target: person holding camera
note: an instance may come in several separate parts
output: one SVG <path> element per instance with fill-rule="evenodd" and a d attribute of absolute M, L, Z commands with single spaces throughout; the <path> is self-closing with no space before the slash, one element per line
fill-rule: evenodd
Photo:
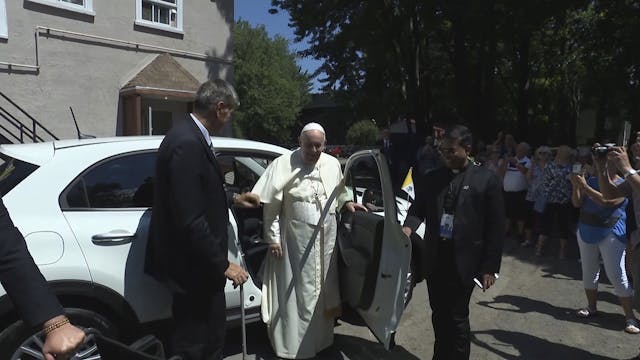
<path fill-rule="evenodd" d="M 630 151 L 632 156 L 630 161 L 629 155 L 624 147 L 605 147 L 607 150 L 600 150 L 605 156 L 601 156 L 600 167 L 597 172 L 599 185 L 605 198 L 609 199 L 617 197 L 631 197 L 634 205 L 634 214 L 636 223 L 640 223 L 640 172 L 635 169 L 639 167 L 640 153 L 640 131 L 636 133 L 636 140 L 630 147 Z M 640 276 L 640 250 L 638 246 L 640 243 L 640 229 L 636 229 L 631 235 L 627 250 L 631 255 L 632 260 L 631 273 L 633 279 L 639 282 Z M 640 286 L 636 286 L 634 290 L 633 300 L 633 304 L 636 309 L 640 309 Z M 613 180 L 618 172 L 623 176 L 624 182 L 617 183 Z M 602 148 L 599 144 L 595 144 L 594 149 Z M 635 164 L 635 168 L 631 165 Z M 606 162 L 604 161 L 606 155 Z"/>
<path fill-rule="evenodd" d="M 588 306 L 577 311 L 576 316 L 583 318 L 589 318 L 597 314 L 597 292 L 600 269 L 599 257 L 602 257 L 607 276 L 613 285 L 625 315 L 625 332 L 632 334 L 639 334 L 640 330 L 632 309 L 632 290 L 624 266 L 624 261 L 626 250 L 626 207 L 629 201 L 624 197 L 606 199 L 599 190 L 598 178 L 591 173 L 574 173 L 569 176 L 572 186 L 572 194 L 571 199 L 574 206 L 581 209 L 577 229 L 577 237 L 581 259 L 583 283 Z M 623 179 L 617 176 L 612 180 L 617 184 L 621 183 Z M 595 163 L 602 162 L 598 159 L 594 159 Z"/>

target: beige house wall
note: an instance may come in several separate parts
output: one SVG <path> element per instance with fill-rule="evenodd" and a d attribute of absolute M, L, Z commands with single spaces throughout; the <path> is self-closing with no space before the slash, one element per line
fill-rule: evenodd
<path fill-rule="evenodd" d="M 0 64 L 0 90 L 17 103 L 60 138 L 72 138 L 77 135 L 68 106 L 72 106 L 82 132 L 99 136 L 121 135 L 124 110 L 119 91 L 130 79 L 156 56 L 164 51 L 73 35 L 55 33 L 47 34 L 45 30 L 40 30 L 37 51 L 39 70 Z M 231 33 L 234 15 L 233 0 L 200 1 L 183 0 L 183 33 L 170 32 L 136 25 L 136 0 L 93 0 L 93 16 L 42 4 L 45 0 L 6 0 L 8 39 L 0 39 L 0 62 L 6 63 L 36 65 L 36 30 L 37 26 L 163 47 L 216 57 L 223 60 L 199 58 L 195 56 L 183 56 L 173 53 L 173 57 L 197 79 L 202 82 L 209 78 L 222 77 L 232 82 L 232 68 L 230 62 L 232 58 Z"/>

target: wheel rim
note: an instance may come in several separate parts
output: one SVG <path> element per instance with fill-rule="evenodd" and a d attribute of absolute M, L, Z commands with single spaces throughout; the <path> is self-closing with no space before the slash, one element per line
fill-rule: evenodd
<path fill-rule="evenodd" d="M 10 360 L 44 360 L 44 355 L 42 354 L 42 350 L 44 342 L 44 335 L 43 331 L 40 331 L 26 339 L 14 353 Z M 101 358 L 95 340 L 93 333 L 88 333 L 83 344 L 78 348 L 76 355 L 72 356 L 69 360 L 100 360 Z M 82 329 L 86 331 L 89 329 Z"/>

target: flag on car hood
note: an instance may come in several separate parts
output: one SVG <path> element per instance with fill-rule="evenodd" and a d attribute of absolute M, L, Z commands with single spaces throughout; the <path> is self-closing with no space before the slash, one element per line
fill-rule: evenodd
<path fill-rule="evenodd" d="M 410 168 L 402 184 L 402 185 L 401 189 L 406 192 L 411 199 L 415 199 L 415 192 L 414 185 L 412 177 L 412 168 Z"/>

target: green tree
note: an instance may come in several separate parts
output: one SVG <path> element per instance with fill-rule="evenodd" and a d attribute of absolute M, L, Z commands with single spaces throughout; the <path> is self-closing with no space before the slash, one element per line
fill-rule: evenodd
<path fill-rule="evenodd" d="M 298 41 L 308 41 L 311 47 L 302 54 L 325 60 L 319 72 L 324 73 L 325 91 L 333 92 L 353 112 L 354 118 L 375 118 L 382 124 L 404 113 L 415 119 L 418 131 L 424 133 L 446 113 L 461 115 L 479 138 L 491 141 L 497 130 L 506 130 L 531 143 L 574 143 L 578 118 L 584 109 L 597 109 L 596 133 L 602 134 L 606 125 L 613 134 L 621 121 L 630 119 L 640 125 L 640 1 L 542 0 L 519 1 L 501 0 L 382 0 L 362 1 L 340 0 L 272 0 L 272 6 L 288 11 Z"/>
<path fill-rule="evenodd" d="M 347 143 L 352 145 L 365 146 L 371 146 L 375 144 L 377 137 L 379 132 L 377 127 L 372 121 L 368 120 L 361 120 L 352 125 L 348 130 L 346 136 Z"/>
<path fill-rule="evenodd" d="M 234 50 L 234 71 L 235 87 L 241 100 L 241 106 L 234 114 L 234 132 L 235 136 L 276 143 L 284 143 L 290 140 L 290 130 L 302 108 L 310 100 L 310 76 L 301 70 L 296 63 L 296 54 L 289 52 L 287 40 L 279 36 L 270 39 L 263 25 L 253 29 L 248 22 L 240 20 L 235 25 L 233 30 Z"/>

